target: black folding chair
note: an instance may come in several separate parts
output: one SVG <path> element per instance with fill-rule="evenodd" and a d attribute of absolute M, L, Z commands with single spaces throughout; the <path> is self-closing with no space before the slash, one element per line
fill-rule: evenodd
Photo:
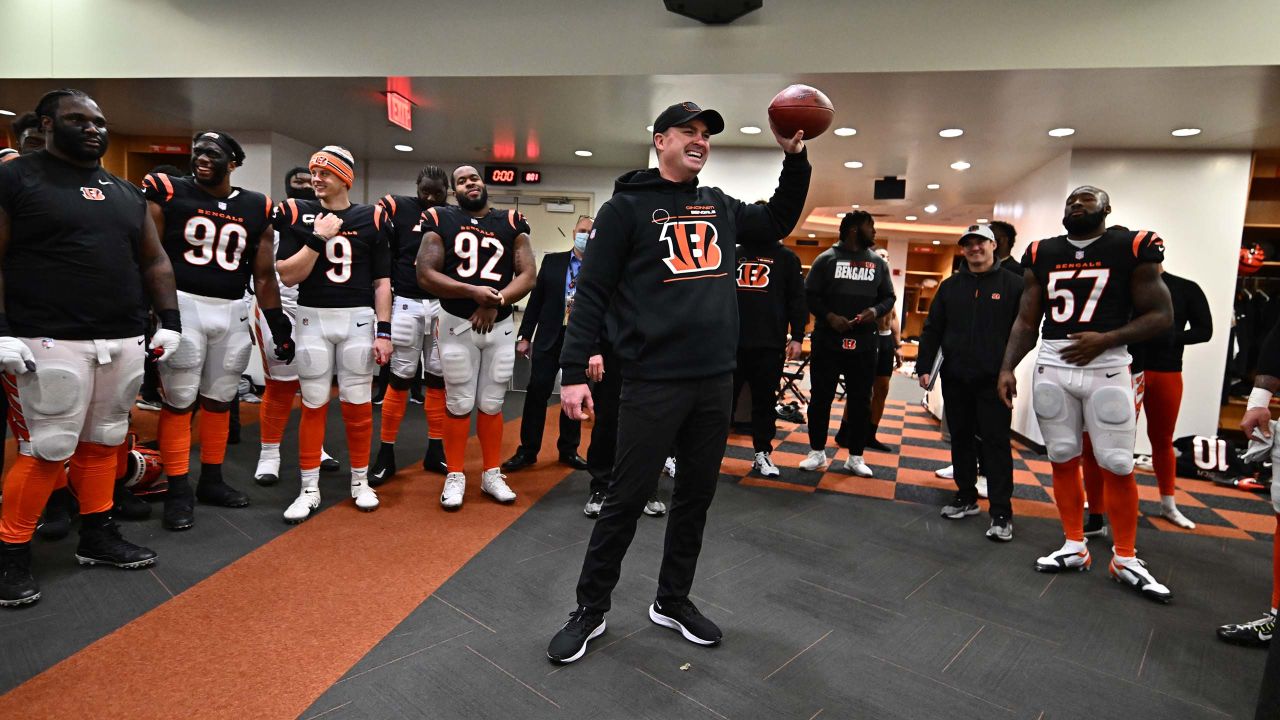
<path fill-rule="evenodd" d="M 791 362 L 785 363 L 781 378 L 781 386 L 778 392 L 776 403 L 783 404 L 788 393 L 792 394 L 801 404 L 808 405 L 808 398 L 799 386 L 805 375 L 805 371 L 809 363 L 810 355 L 806 355 L 793 369 L 789 369 Z"/>

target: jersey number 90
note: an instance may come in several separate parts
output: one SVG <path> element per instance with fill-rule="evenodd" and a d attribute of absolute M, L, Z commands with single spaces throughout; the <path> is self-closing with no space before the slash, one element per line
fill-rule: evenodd
<path fill-rule="evenodd" d="M 189 264 L 197 266 L 207 265 L 216 260 L 217 265 L 226 271 L 235 271 L 239 268 L 242 255 L 245 249 L 248 234 L 246 229 L 238 223 L 226 223 L 219 228 L 214 221 L 206 217 L 197 215 L 190 218 L 184 229 L 184 238 L 193 247 L 184 252 L 183 257 Z"/>

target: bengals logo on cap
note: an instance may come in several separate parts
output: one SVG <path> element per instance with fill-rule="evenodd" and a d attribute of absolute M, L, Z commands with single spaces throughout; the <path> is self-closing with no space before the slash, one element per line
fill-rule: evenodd
<path fill-rule="evenodd" d="M 88 200 L 99 201 L 103 201 L 107 199 L 101 189 L 94 187 L 81 187 L 80 190 L 83 197 Z"/>
<path fill-rule="evenodd" d="M 770 266 L 762 263 L 744 262 L 738 265 L 737 285 L 742 288 L 761 289 L 768 287 L 769 281 Z"/>

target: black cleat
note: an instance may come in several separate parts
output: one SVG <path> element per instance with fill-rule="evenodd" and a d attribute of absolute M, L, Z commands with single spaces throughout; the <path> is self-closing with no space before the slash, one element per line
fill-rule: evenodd
<path fill-rule="evenodd" d="M 537 461 L 536 455 L 531 455 L 525 452 L 523 448 L 519 448 L 509 459 L 502 463 L 501 468 L 504 472 L 514 472 L 534 465 Z"/>
<path fill-rule="evenodd" d="M 46 504 L 42 520 L 36 529 L 36 533 L 43 539 L 49 541 L 56 541 L 65 538 L 70 532 L 75 500 L 68 488 L 60 488 L 52 492 Z"/>
<path fill-rule="evenodd" d="M 1228 643 L 1250 647 L 1265 648 L 1269 647 L 1275 632 L 1276 616 L 1268 611 L 1259 619 L 1244 623 L 1222 625 L 1217 630 L 1217 634 L 1220 639 Z"/>
<path fill-rule="evenodd" d="M 223 479 L 220 464 L 203 464 L 201 472 L 201 476 L 197 485 L 196 496 L 200 503 L 230 508 L 238 508 L 248 506 L 250 501 L 248 496 L 227 484 Z"/>
<path fill-rule="evenodd" d="M 423 460 L 423 469 L 428 472 L 444 475 L 448 475 L 443 446 L 443 442 L 441 439 L 429 438 L 428 447 Z"/>
<path fill-rule="evenodd" d="M 138 497 L 122 485 L 117 483 L 113 491 L 113 512 L 116 516 L 126 520 L 139 521 L 149 519 L 151 512 L 151 507 L 146 501 Z"/>
<path fill-rule="evenodd" d="M 382 442 L 374 463 L 368 474 L 368 481 L 370 486 L 376 488 L 390 480 L 396 473 L 397 469 L 393 443 Z"/>
<path fill-rule="evenodd" d="M 39 588 L 31 572 L 31 555 L 29 543 L 14 543 L 0 542 L 0 607 L 16 607 L 33 603 L 39 600 L 41 596 Z"/>
<path fill-rule="evenodd" d="M 255 476 L 255 483 L 260 486 L 265 487 L 269 487 L 278 484 L 279 480 L 279 475 L 272 473 L 265 473 Z"/>
<path fill-rule="evenodd" d="M 187 475 L 170 476 L 164 500 L 164 508 L 162 518 L 162 526 L 166 529 L 173 531 L 187 530 L 194 525 L 194 511 L 195 497 L 188 481 Z"/>
<path fill-rule="evenodd" d="M 553 638 L 548 646 L 547 657 L 553 663 L 563 665 L 576 661 L 584 655 L 589 641 L 603 634 L 607 626 L 602 613 L 584 607 L 580 607 L 571 614 L 569 619 Z"/>
<path fill-rule="evenodd" d="M 80 564 L 85 565 L 105 564 L 126 569 L 134 569 L 152 565 L 156 559 L 156 553 L 150 549 L 133 544 L 123 539 L 118 526 L 107 512 L 82 515 L 79 544 L 75 555 Z"/>
<path fill-rule="evenodd" d="M 341 469 L 341 465 L 338 460 L 330 457 L 328 458 L 322 458 L 320 466 L 320 470 L 326 472 L 334 472 Z"/>

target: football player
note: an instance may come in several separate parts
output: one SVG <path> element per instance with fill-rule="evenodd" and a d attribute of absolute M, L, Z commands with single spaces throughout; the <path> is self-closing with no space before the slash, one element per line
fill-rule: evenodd
<path fill-rule="evenodd" d="M 434 341 L 434 326 L 441 302 L 418 284 L 415 266 L 421 239 L 419 220 L 426 209 L 446 205 L 446 194 L 450 183 L 445 170 L 433 165 L 423 169 L 418 175 L 416 197 L 387 195 L 378 202 L 391 219 L 395 230 L 391 245 L 393 302 L 392 317 L 392 354 L 388 387 L 382 401 L 381 444 L 370 475 L 370 484 L 376 488 L 396 473 L 394 445 L 405 411 L 409 389 L 426 345 L 426 395 L 425 408 L 428 421 L 428 448 L 423 469 L 444 473 L 443 431 L 445 422 L 445 391 L 438 349 Z"/>
<path fill-rule="evenodd" d="M 349 150 L 339 146 L 326 146 L 312 156 L 309 165 L 317 201 L 287 200 L 277 207 L 276 225 L 281 235 L 276 266 L 283 284 L 299 286 L 297 339 L 298 367 L 303 404 L 299 435 L 300 496 L 283 512 L 286 523 L 305 521 L 320 504 L 318 479 L 332 377 L 336 372 L 351 469 L 350 493 L 358 509 L 370 512 L 378 507 L 378 497 L 367 481 L 372 427 L 371 387 L 375 364 L 385 364 L 391 355 L 391 302 L 389 242 L 393 226 L 379 205 L 353 204 L 348 195 L 355 178 L 355 162 Z"/>
<path fill-rule="evenodd" d="M 417 261 L 418 283 L 442 299 L 436 334 L 446 388 L 447 414 L 444 431 L 444 447 L 448 472 L 441 497 L 442 507 L 455 510 L 462 504 L 466 483 L 463 466 L 472 409 L 478 409 L 477 432 L 482 450 L 484 470 L 480 489 L 500 502 L 509 503 L 516 498 L 501 472 L 502 406 L 514 366 L 515 342 L 512 306 L 532 290 L 537 275 L 526 220 L 517 211 L 491 209 L 485 184 L 475 167 L 463 165 L 452 173 L 453 192 L 459 205 L 430 208 L 421 217 L 422 240 Z"/>
<path fill-rule="evenodd" d="M 288 362 L 294 356 L 292 329 L 281 308 L 275 280 L 270 198 L 260 193 L 232 186 L 231 175 L 246 159 L 240 144 L 223 131 L 204 131 L 192 137 L 190 177 L 174 177 L 161 173 L 150 174 L 142 181 L 150 212 L 176 276 L 179 306 L 186 325 L 181 346 L 159 369 L 164 401 L 158 424 L 159 449 L 168 480 L 162 524 L 169 530 L 186 530 L 194 525 L 194 501 L 230 508 L 247 507 L 250 498 L 226 483 L 221 474 L 227 445 L 230 410 L 251 351 L 251 324 L 244 290 L 252 276 L 259 305 L 269 322 L 277 359 Z M 194 494 L 188 481 L 192 415 L 199 402 L 201 473 Z"/>
<path fill-rule="evenodd" d="M 0 317 L 0 367 L 17 378 L 9 383 L 13 425 L 19 440 L 19 454 L 4 480 L 5 501 L 0 508 L 0 607 L 27 604 L 40 599 L 40 590 L 31 572 L 30 538 L 54 483 L 69 458 L 69 482 L 81 509 L 80 541 L 74 555 L 81 564 L 137 568 L 155 563 L 156 553 L 124 540 L 111 514 L 119 447 L 126 439 L 129 412 L 141 383 L 146 353 L 162 362 L 180 346 L 181 326 L 173 272 L 139 189 L 103 169 L 99 161 L 108 148 L 107 122 L 97 103 L 81 90 L 55 90 L 42 97 L 35 110 L 49 143 L 45 150 L 0 165 L 0 258 L 2 262 L 4 307 Z M 161 322 L 149 348 L 144 348 L 148 300 Z"/>
<path fill-rule="evenodd" d="M 1013 368 L 1034 347 L 1041 317 L 1043 338 L 1036 363 L 1032 401 L 1053 470 L 1053 489 L 1066 537 L 1063 547 L 1037 560 L 1034 568 L 1043 572 L 1089 569 L 1092 561 L 1083 532 L 1084 493 L 1080 473 L 1083 431 L 1087 431 L 1104 481 L 1103 490 L 1114 536 L 1110 576 L 1155 600 L 1168 603 L 1173 593 L 1151 575 L 1135 552 L 1138 511 L 1138 497 L 1133 454 L 1136 426 L 1134 390 L 1131 383 L 1127 346 L 1153 337 L 1171 327 L 1173 314 L 1168 290 L 1160 278 L 1164 242 L 1153 232 L 1106 229 L 1106 218 L 1112 210 L 1107 193 L 1090 185 L 1072 190 L 1065 203 L 1063 224 L 1068 234 L 1032 243 L 1023 256 L 1024 292 L 1003 361 L 998 386 L 1001 397 L 1010 408 L 1017 391 Z"/>

